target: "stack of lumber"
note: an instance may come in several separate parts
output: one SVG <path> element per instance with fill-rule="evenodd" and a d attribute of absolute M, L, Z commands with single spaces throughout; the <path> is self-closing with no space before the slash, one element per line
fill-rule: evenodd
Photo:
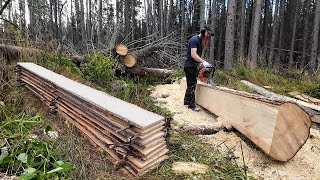
<path fill-rule="evenodd" d="M 311 121 L 306 111 L 297 104 L 277 99 L 273 99 L 262 96 L 221 87 L 213 88 L 210 85 L 198 82 L 196 90 L 196 103 L 218 116 L 221 120 L 226 122 L 243 134 L 268 155 L 274 159 L 280 161 L 287 161 L 294 157 L 308 139 L 310 133 Z M 186 88 L 186 81 L 184 78 L 181 82 L 181 86 L 184 91 Z"/>
<path fill-rule="evenodd" d="M 165 122 L 163 117 L 111 96 L 105 93 L 79 83 L 32 63 L 18 63 L 18 81 L 23 84 L 49 106 L 52 111 L 57 111 L 71 122 L 75 126 L 94 144 L 105 151 L 110 155 L 110 160 L 116 165 L 122 166 L 135 175 L 141 175 L 158 166 L 160 162 L 164 161 L 168 158 L 167 154 L 168 150 L 166 145 L 164 127 Z"/>

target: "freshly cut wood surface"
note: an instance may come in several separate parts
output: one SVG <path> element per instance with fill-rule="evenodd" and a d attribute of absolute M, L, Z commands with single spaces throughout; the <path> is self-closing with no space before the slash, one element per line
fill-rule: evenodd
<path fill-rule="evenodd" d="M 227 91 L 220 89 L 212 89 L 209 85 L 202 83 L 198 83 L 196 91 L 196 103 L 207 109 L 218 116 L 227 121 L 235 128 L 247 137 L 259 147 L 268 155 L 277 160 L 282 161 L 287 161 L 293 157 L 303 145 L 309 137 L 311 122 L 309 116 L 301 107 L 296 104 L 287 102 L 281 102 L 277 101 L 273 103 L 272 99 L 267 102 L 263 96 L 260 100 L 256 95 L 249 96 L 247 92 L 242 94 L 239 92 L 235 93 L 231 91 Z M 181 82 L 186 84 L 185 79 Z"/>
<path fill-rule="evenodd" d="M 194 173 L 199 173 L 204 174 L 208 171 L 209 167 L 209 166 L 206 165 L 193 162 L 174 162 L 172 166 L 172 168 L 173 172 L 178 174 L 181 173 L 185 173 L 189 174 Z"/>
<path fill-rule="evenodd" d="M 127 55 L 128 51 L 128 49 L 126 45 L 122 44 L 118 44 L 115 48 L 117 54 L 121 56 L 123 56 Z"/>
<path fill-rule="evenodd" d="M 135 126 L 142 128 L 146 128 L 164 120 L 164 117 L 161 116 L 143 109 L 135 105 L 126 102 L 111 96 L 107 94 L 97 90 L 90 87 L 74 81 L 58 74 L 48 70 L 42 67 L 32 63 L 18 63 L 18 65 L 32 72 L 36 72 L 38 76 L 45 79 L 50 81 L 55 85 L 85 100 L 102 108 L 111 113 L 115 116 L 125 120 Z"/>
<path fill-rule="evenodd" d="M 134 67 L 137 63 L 137 59 L 135 55 L 130 53 L 129 53 L 124 57 L 123 62 L 123 63 L 126 67 L 130 68 Z"/>

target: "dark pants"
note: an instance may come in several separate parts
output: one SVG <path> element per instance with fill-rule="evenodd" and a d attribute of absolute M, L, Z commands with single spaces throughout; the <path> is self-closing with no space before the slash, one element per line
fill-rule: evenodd
<path fill-rule="evenodd" d="M 188 108 L 194 108 L 196 107 L 195 100 L 195 92 L 197 81 L 197 73 L 198 75 L 197 67 L 195 66 L 193 67 L 185 67 L 184 69 L 186 76 L 187 83 L 187 87 L 184 99 L 184 105 L 188 105 Z"/>

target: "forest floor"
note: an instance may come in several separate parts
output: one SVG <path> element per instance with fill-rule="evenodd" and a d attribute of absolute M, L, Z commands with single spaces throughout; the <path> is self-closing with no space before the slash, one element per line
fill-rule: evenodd
<path fill-rule="evenodd" d="M 236 162 L 241 166 L 245 164 L 248 168 L 248 175 L 252 176 L 256 179 L 316 179 L 320 179 L 320 126 L 313 124 L 310 133 L 310 137 L 304 145 L 295 156 L 294 158 L 285 163 L 272 160 L 245 137 L 235 130 L 227 132 L 225 131 L 221 131 L 213 135 L 198 135 L 197 138 L 201 139 L 203 142 L 209 144 L 214 149 L 218 149 L 226 158 L 230 158 Z M 198 112 L 194 112 L 188 109 L 183 104 L 184 91 L 180 90 L 180 83 L 173 83 L 175 84 L 157 85 L 155 88 L 152 95 L 157 99 L 158 103 L 172 111 L 173 115 L 173 121 L 172 123 L 173 129 L 177 130 L 181 129 L 184 125 L 211 125 L 219 122 L 217 120 L 214 115 L 205 110 Z"/>

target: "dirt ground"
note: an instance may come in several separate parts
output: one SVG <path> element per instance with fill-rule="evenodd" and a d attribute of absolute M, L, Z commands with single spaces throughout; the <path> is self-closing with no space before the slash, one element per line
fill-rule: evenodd
<path fill-rule="evenodd" d="M 315 179 L 313 180 L 320 179 L 320 128 L 317 128 L 317 125 L 313 124 L 310 133 L 310 137 L 302 148 L 298 152 L 294 158 L 287 162 L 278 162 L 271 159 L 246 138 L 236 131 L 227 132 L 221 131 L 213 135 L 201 135 L 198 137 L 211 145 L 218 148 L 220 152 L 224 154 L 226 158 L 229 158 L 235 161 L 241 166 L 245 161 L 245 164 L 248 168 L 248 174 L 253 176 L 257 179 L 277 179 L 281 180 L 294 179 Z M 180 90 L 180 84 L 176 83 L 174 84 L 160 85 L 156 86 L 152 95 L 157 98 L 158 103 L 170 109 L 174 114 L 173 127 L 178 129 L 186 125 L 211 125 L 219 122 L 217 120 L 214 115 L 204 110 L 200 112 L 194 112 L 188 109 L 183 104 L 184 91 Z"/>

